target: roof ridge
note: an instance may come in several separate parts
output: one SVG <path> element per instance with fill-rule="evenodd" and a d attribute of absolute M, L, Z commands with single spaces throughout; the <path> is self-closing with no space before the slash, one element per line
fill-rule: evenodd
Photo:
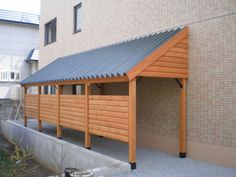
<path fill-rule="evenodd" d="M 40 15 L 35 13 L 31 13 L 19 11 L 14 10 L 2 9 L 0 7 L 0 11 L 4 11 L 13 12 L 20 13 L 33 15 L 37 16 L 41 16 Z"/>

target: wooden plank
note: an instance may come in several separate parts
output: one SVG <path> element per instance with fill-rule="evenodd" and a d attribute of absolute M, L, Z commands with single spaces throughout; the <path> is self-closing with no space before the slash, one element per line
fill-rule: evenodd
<path fill-rule="evenodd" d="M 85 101 L 83 104 L 71 103 L 67 103 L 62 101 L 64 100 L 61 100 L 60 105 L 62 107 L 68 107 L 79 108 L 83 108 L 84 110 L 85 106 Z"/>
<path fill-rule="evenodd" d="M 108 100 L 115 101 L 113 100 L 118 101 L 128 101 L 128 96 L 124 96 L 110 95 L 90 95 L 89 98 L 89 100 Z"/>
<path fill-rule="evenodd" d="M 29 104 L 37 104 L 37 98 L 30 98 L 26 97 L 27 101 L 26 103 Z"/>
<path fill-rule="evenodd" d="M 164 56 L 162 57 L 160 57 L 158 61 L 163 61 L 167 62 L 176 63 L 188 64 L 188 60 L 183 58 L 170 57 Z"/>
<path fill-rule="evenodd" d="M 89 129 L 93 129 L 106 132 L 108 133 L 112 133 L 116 135 L 121 135 L 129 137 L 128 136 L 128 131 L 114 128 L 103 126 L 101 125 L 89 124 Z"/>
<path fill-rule="evenodd" d="M 128 137 L 126 136 L 119 135 L 111 133 L 98 130 L 96 130 L 91 128 L 90 130 L 89 128 L 90 133 L 101 136 L 117 140 L 124 142 L 128 142 Z"/>
<path fill-rule="evenodd" d="M 86 148 L 90 148 L 91 146 L 91 136 L 89 132 L 89 99 L 90 95 L 89 97 L 91 91 L 91 87 L 90 84 L 86 83 L 85 86 L 85 97 L 86 95 L 85 104 L 85 146 Z"/>
<path fill-rule="evenodd" d="M 127 125 L 123 124 L 116 123 L 107 121 L 97 120 L 93 119 L 89 119 L 89 124 L 93 125 L 104 126 L 104 127 L 108 127 L 112 128 L 117 129 L 128 131 L 128 123 Z"/>
<path fill-rule="evenodd" d="M 84 127 L 84 122 L 76 121 L 68 119 L 65 119 L 61 118 L 60 121 L 60 123 L 65 123 L 69 124 L 76 125 L 83 127 Z"/>
<path fill-rule="evenodd" d="M 90 100 L 89 103 L 91 105 L 99 105 L 108 106 L 112 106 L 127 107 L 128 105 L 128 101 L 124 101 L 110 100 Z"/>
<path fill-rule="evenodd" d="M 56 114 L 57 110 L 55 109 L 50 108 L 46 107 L 44 106 L 46 105 L 40 104 L 40 107 L 41 111 L 47 112 L 54 113 Z"/>
<path fill-rule="evenodd" d="M 62 110 L 60 110 L 60 113 L 64 115 L 76 116 L 80 117 L 84 117 L 85 115 L 85 111 L 84 113 L 78 112 L 74 112 Z"/>
<path fill-rule="evenodd" d="M 147 72 L 157 72 L 172 73 L 183 74 L 187 74 L 188 70 L 187 69 L 179 68 L 162 67 L 154 66 L 150 66 L 144 71 Z"/>
<path fill-rule="evenodd" d="M 188 54 L 188 50 L 184 48 L 174 47 L 172 47 L 169 51 L 173 52 L 180 53 Z"/>
<path fill-rule="evenodd" d="M 144 70 L 154 62 L 160 58 L 162 56 L 171 48 L 174 46 L 188 35 L 188 29 L 186 26 L 182 31 L 178 33 L 164 44 L 159 48 L 147 57 L 146 58 L 127 73 L 129 80 L 131 80 L 133 79 L 140 74 Z"/>
<path fill-rule="evenodd" d="M 129 82 L 129 122 L 128 126 L 129 130 L 128 129 L 129 145 L 129 163 L 134 164 L 136 163 L 136 79 L 134 79 Z"/>
<path fill-rule="evenodd" d="M 84 108 L 80 108 L 68 107 L 64 107 L 60 106 L 60 109 L 63 111 L 73 112 L 77 113 L 77 112 L 81 113 L 85 113 L 85 109 Z"/>
<path fill-rule="evenodd" d="M 71 120 L 80 121 L 85 122 L 85 117 L 83 116 L 84 117 L 80 116 L 73 116 L 65 114 L 60 113 L 61 118 Z"/>
<path fill-rule="evenodd" d="M 168 51 L 168 52 L 165 53 L 165 56 L 171 57 L 180 58 L 188 59 L 188 54 L 186 53 L 180 53 Z"/>
<path fill-rule="evenodd" d="M 128 77 L 127 76 L 123 76 L 121 77 L 117 77 L 105 78 L 89 79 L 75 81 L 71 81 L 55 82 L 40 83 L 32 84 L 22 84 L 22 86 L 38 86 L 42 85 L 40 86 L 55 85 L 71 85 L 75 84 L 79 85 L 77 84 L 93 83 L 108 83 L 121 82 L 125 82 L 129 81 Z"/>
<path fill-rule="evenodd" d="M 58 116 L 56 114 L 52 114 L 48 112 L 44 112 L 40 111 L 40 115 L 43 117 L 49 117 L 56 120 L 56 116 Z"/>
<path fill-rule="evenodd" d="M 43 108 L 51 110 L 53 110 L 57 109 L 57 105 L 52 104 L 43 104 L 43 102 L 41 102 Z M 56 104 L 56 102 L 54 103 Z"/>
<path fill-rule="evenodd" d="M 126 113 L 121 113 L 109 111 L 94 110 L 89 110 L 89 114 L 94 115 L 107 116 L 120 118 L 127 119 L 128 118 L 128 114 Z"/>
<path fill-rule="evenodd" d="M 175 47 L 186 49 L 188 49 L 188 45 L 180 42 L 176 44 Z"/>
<path fill-rule="evenodd" d="M 89 114 L 89 119 L 94 120 L 99 120 L 104 121 L 117 123 L 121 124 L 128 125 L 128 119 L 118 118 L 109 116 L 105 116 L 95 115 Z"/>
<path fill-rule="evenodd" d="M 37 110 L 38 109 L 36 105 L 35 106 L 33 105 L 26 105 L 26 110 L 30 109 Z"/>
<path fill-rule="evenodd" d="M 93 105 L 89 105 L 89 110 L 94 110 L 109 111 L 123 113 L 128 113 L 128 107 L 124 107 L 112 106 L 105 106 Z"/>
<path fill-rule="evenodd" d="M 186 79 L 182 79 L 182 86 L 180 94 L 180 121 L 179 138 L 179 147 L 180 157 L 183 156 L 183 158 L 186 154 L 186 127 L 187 129 L 186 124 L 186 96 L 187 92 L 186 83 Z"/>
<path fill-rule="evenodd" d="M 188 76 L 187 74 L 183 74 L 171 73 L 155 72 L 145 72 L 147 71 L 143 72 L 139 75 L 141 76 L 150 77 L 156 77 L 171 78 L 187 78 Z"/>
<path fill-rule="evenodd" d="M 56 125 L 56 120 L 47 118 L 46 119 L 42 118 L 41 117 L 41 121 L 44 121 L 54 125 Z"/>
<path fill-rule="evenodd" d="M 154 63 L 153 62 L 152 66 L 165 67 L 175 68 L 179 68 L 188 69 L 188 64 L 184 63 L 175 63 L 164 61 L 159 61 Z"/>
<path fill-rule="evenodd" d="M 181 39 L 181 43 L 188 44 L 188 39 L 186 38 L 185 37 L 182 41 Z"/>
<path fill-rule="evenodd" d="M 56 112 L 45 111 L 40 108 L 40 114 L 47 114 L 53 116 L 55 116 L 56 118 L 57 114 Z"/>
<path fill-rule="evenodd" d="M 84 100 L 85 98 L 85 96 L 83 95 L 60 95 L 60 99 L 64 99 L 62 100 L 66 99 L 64 100 L 70 99 L 68 100 L 73 99 L 80 99 Z"/>

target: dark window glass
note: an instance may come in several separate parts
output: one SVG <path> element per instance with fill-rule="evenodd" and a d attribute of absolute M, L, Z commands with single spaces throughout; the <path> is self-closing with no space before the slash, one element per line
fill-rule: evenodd
<path fill-rule="evenodd" d="M 74 7 L 74 33 L 80 32 L 81 30 L 81 3 L 77 5 Z"/>
<path fill-rule="evenodd" d="M 48 86 L 44 86 L 44 94 L 48 94 Z"/>
<path fill-rule="evenodd" d="M 56 41 L 56 18 L 46 24 L 45 25 L 45 45 L 52 43 Z"/>
<path fill-rule="evenodd" d="M 55 86 L 51 86 L 50 93 L 51 95 L 55 95 L 56 93 L 56 87 Z"/>

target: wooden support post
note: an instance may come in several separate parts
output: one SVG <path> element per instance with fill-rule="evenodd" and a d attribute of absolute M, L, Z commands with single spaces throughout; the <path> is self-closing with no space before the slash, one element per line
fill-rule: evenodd
<path fill-rule="evenodd" d="M 131 169 L 136 169 L 136 78 L 130 81 L 129 82 L 129 119 L 128 123 L 129 131 L 129 162 L 131 165 Z"/>
<path fill-rule="evenodd" d="M 182 79 L 181 82 L 182 85 L 180 93 L 180 121 L 179 138 L 179 157 L 181 158 L 185 158 L 186 156 L 186 124 L 186 95 L 187 91 L 186 84 L 186 79 Z"/>
<path fill-rule="evenodd" d="M 41 86 L 38 86 L 38 131 L 40 131 L 41 133 L 42 129 L 42 122 L 40 116 L 40 100 L 41 90 Z"/>
<path fill-rule="evenodd" d="M 91 147 L 91 136 L 89 132 L 89 97 L 91 90 L 91 88 L 90 84 L 86 83 L 85 86 L 85 148 L 90 149 Z"/>
<path fill-rule="evenodd" d="M 24 126 L 27 127 L 27 120 L 26 109 L 27 111 L 26 105 L 27 99 L 26 101 L 27 88 L 25 85 L 24 90 Z"/>
<path fill-rule="evenodd" d="M 60 122 L 60 99 L 61 91 L 61 87 L 62 86 L 58 85 L 56 91 L 57 105 L 57 138 L 61 139 L 62 136 Z"/>

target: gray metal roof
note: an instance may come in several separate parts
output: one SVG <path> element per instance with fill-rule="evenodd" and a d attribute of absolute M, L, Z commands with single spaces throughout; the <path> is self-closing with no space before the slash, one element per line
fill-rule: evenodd
<path fill-rule="evenodd" d="M 29 54 L 25 60 L 26 62 L 37 61 L 39 60 L 39 50 L 35 48 L 36 49 L 32 49 Z"/>
<path fill-rule="evenodd" d="M 83 52 L 73 55 L 60 58 L 49 64 L 37 72 L 27 78 L 21 82 L 22 85 L 27 84 L 33 84 L 51 82 L 58 82 L 79 80 L 86 79 L 105 78 L 110 77 L 121 76 L 125 76 L 129 70 L 130 70 L 170 39 L 183 29 L 181 28 L 171 30 L 140 37 L 134 39 L 95 49 Z"/>
<path fill-rule="evenodd" d="M 28 13 L 20 12 L 13 11 L 0 9 L 0 21 L 4 21 L 18 23 L 34 25 L 39 25 L 39 15 L 33 14 Z"/>

